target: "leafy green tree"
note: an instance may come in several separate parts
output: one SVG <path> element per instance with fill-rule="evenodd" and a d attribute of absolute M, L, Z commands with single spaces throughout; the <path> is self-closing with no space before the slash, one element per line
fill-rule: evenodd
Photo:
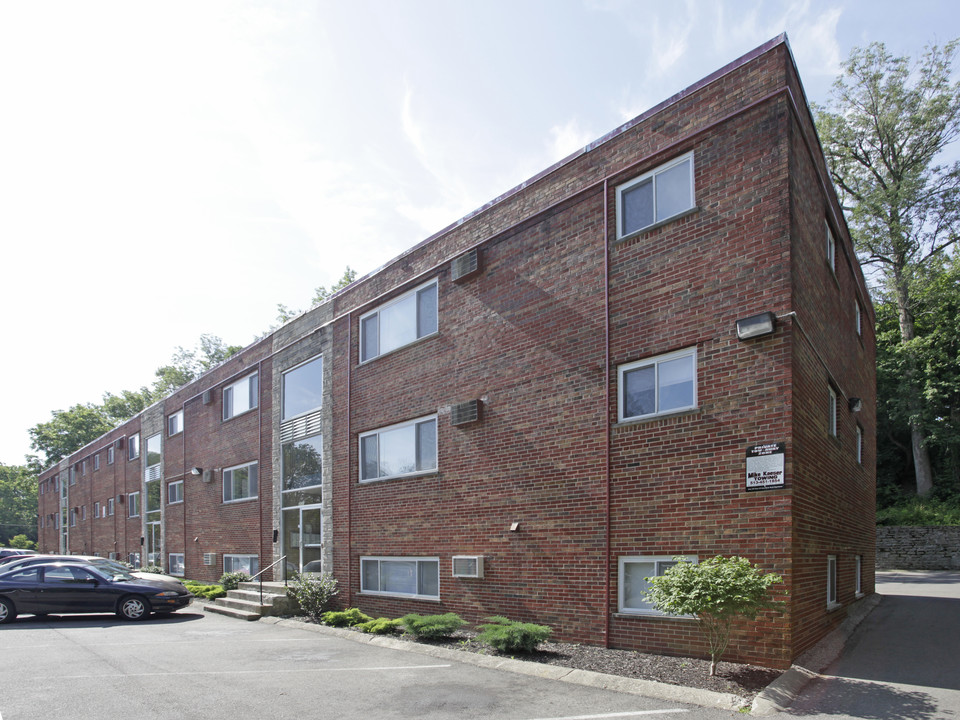
<path fill-rule="evenodd" d="M 87 403 L 75 405 L 67 410 L 53 411 L 51 421 L 39 423 L 28 430 L 31 440 L 31 448 L 43 454 L 42 460 L 38 460 L 36 456 L 32 456 L 31 463 L 35 470 L 51 466 L 111 429 L 114 425 L 105 414 L 101 406 Z"/>
<path fill-rule="evenodd" d="M 873 268 L 884 292 L 895 302 L 903 365 L 902 381 L 917 493 L 925 497 L 934 488 L 920 362 L 915 353 L 917 307 L 916 284 L 926 264 L 937 261 L 957 241 L 960 216 L 960 163 L 939 165 L 944 149 L 960 135 L 960 83 L 949 82 L 958 45 L 956 40 L 941 47 L 931 46 L 917 63 L 889 54 L 882 42 L 854 49 L 835 83 L 829 108 L 817 108 L 817 126 L 833 179 L 845 209 L 860 261 Z"/>
<path fill-rule="evenodd" d="M 311 302 L 311 307 L 319 306 L 335 293 L 351 284 L 357 278 L 357 272 L 347 265 L 344 272 L 339 280 L 328 288 L 324 286 L 318 286 L 315 290 L 314 296 Z"/>
<path fill-rule="evenodd" d="M 677 563 L 660 576 L 647 578 L 648 586 L 645 596 L 657 609 L 670 615 L 693 616 L 708 641 L 711 657 L 709 675 L 715 675 L 716 667 L 728 645 L 731 628 L 735 620 L 755 620 L 762 610 L 779 608 L 783 604 L 771 599 L 769 586 L 783 582 L 780 575 L 764 572 L 744 558 L 736 556 L 727 558 L 717 556 L 699 563 L 691 563 L 680 557 L 676 558 Z"/>
<path fill-rule="evenodd" d="M 12 543 L 18 536 L 23 535 L 25 539 L 37 540 L 37 529 L 38 487 L 36 474 L 24 466 L 11 466 L 0 464 L 0 545 L 5 543 L 13 547 L 23 547 Z"/>
<path fill-rule="evenodd" d="M 162 366 L 155 371 L 156 378 L 153 389 L 153 398 L 159 399 L 194 380 L 202 374 L 242 350 L 242 346 L 226 345 L 220 337 L 210 334 L 203 334 L 200 339 L 198 348 L 188 349 L 178 346 L 169 364 Z"/>
<path fill-rule="evenodd" d="M 36 542 L 31 540 L 24 534 L 19 534 L 10 539 L 9 543 L 9 547 L 14 548 L 31 550 L 36 549 Z"/>
<path fill-rule="evenodd" d="M 114 424 L 118 424 L 138 414 L 159 398 L 153 391 L 144 386 L 138 391 L 123 390 L 119 395 L 107 392 L 103 396 L 102 411 L 106 418 Z"/>

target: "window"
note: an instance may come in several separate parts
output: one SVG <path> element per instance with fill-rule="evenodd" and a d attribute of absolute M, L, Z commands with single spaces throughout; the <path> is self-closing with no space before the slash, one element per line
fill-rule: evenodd
<path fill-rule="evenodd" d="M 825 220 L 826 240 L 826 261 L 832 272 L 835 272 L 835 260 L 836 246 L 835 239 L 828 221 L 827 223 Z"/>
<path fill-rule="evenodd" d="M 827 607 L 833 607 L 838 605 L 837 598 L 837 558 L 833 555 L 829 555 L 827 559 Z"/>
<path fill-rule="evenodd" d="M 619 612 L 631 614 L 663 614 L 654 608 L 652 604 L 645 599 L 644 593 L 650 585 L 645 578 L 663 575 L 666 570 L 676 564 L 676 559 L 672 556 L 639 556 L 637 557 L 623 557 L 619 558 L 618 588 L 619 598 L 618 602 Z M 695 563 L 699 560 L 697 556 L 684 556 L 685 561 Z"/>
<path fill-rule="evenodd" d="M 183 411 L 181 410 L 168 416 L 167 421 L 168 436 L 173 436 L 178 434 L 183 431 Z"/>
<path fill-rule="evenodd" d="M 618 368 L 619 388 L 618 414 L 620 422 L 695 408 L 697 401 L 696 373 L 697 357 L 695 347 L 625 365 Z"/>
<path fill-rule="evenodd" d="M 255 462 L 223 470 L 223 501 L 226 503 L 256 498 L 258 494 L 258 466 Z"/>
<path fill-rule="evenodd" d="M 115 451 L 112 445 L 107 448 L 107 464 L 114 464 Z"/>
<path fill-rule="evenodd" d="M 318 356 L 284 373 L 282 377 L 282 420 L 305 414 L 322 406 L 323 372 L 322 357 Z"/>
<path fill-rule="evenodd" d="M 71 508 L 69 512 L 69 523 L 70 527 L 75 527 L 77 524 L 77 520 L 78 508 Z"/>
<path fill-rule="evenodd" d="M 361 592 L 386 595 L 432 599 L 439 599 L 439 558 L 377 558 L 361 558 Z"/>
<path fill-rule="evenodd" d="M 80 517 L 81 521 L 86 521 L 87 517 L 87 512 L 86 505 L 82 505 L 81 508 L 81 512 Z"/>
<path fill-rule="evenodd" d="M 855 328 L 858 336 L 862 336 L 862 309 L 859 300 L 855 299 L 854 302 L 855 307 L 854 310 Z"/>
<path fill-rule="evenodd" d="M 106 512 L 107 516 L 114 516 L 114 498 L 110 497 L 107 501 Z"/>
<path fill-rule="evenodd" d="M 862 595 L 862 556 L 858 554 L 855 558 L 855 593 L 858 597 Z"/>
<path fill-rule="evenodd" d="M 100 457 L 99 453 L 98 453 L 93 456 L 94 466 L 94 471 L 96 471 L 100 469 Z"/>
<path fill-rule="evenodd" d="M 140 492 L 135 492 L 128 495 L 128 517 L 132 518 L 135 517 L 139 517 L 140 513 Z"/>
<path fill-rule="evenodd" d="M 99 502 L 95 502 L 94 505 L 94 511 L 93 516 L 95 519 L 101 517 L 101 506 Z"/>
<path fill-rule="evenodd" d="M 184 553 L 170 553 L 168 556 L 168 571 L 171 575 L 184 577 Z"/>
<path fill-rule="evenodd" d="M 284 506 L 300 504 L 307 504 L 311 501 L 320 502 L 322 497 L 320 489 L 322 482 L 322 436 L 319 435 L 282 444 L 282 464 L 283 502 Z"/>
<path fill-rule="evenodd" d="M 360 322 L 360 350 L 361 362 L 365 362 L 434 333 L 438 332 L 437 289 L 437 281 L 428 284 L 415 289 L 361 317 Z"/>
<path fill-rule="evenodd" d="M 134 567 L 135 569 L 141 567 L 140 553 L 130 553 L 128 556 L 128 563 Z"/>
<path fill-rule="evenodd" d="M 69 485 L 75 485 L 77 481 L 77 470 L 76 466 L 71 466 L 69 469 Z"/>
<path fill-rule="evenodd" d="M 237 572 L 244 572 L 251 576 L 256 575 L 259 571 L 258 555 L 225 554 L 223 558 L 224 562 L 224 573 Z"/>
<path fill-rule="evenodd" d="M 693 153 L 689 153 L 617 187 L 616 191 L 617 237 L 622 238 L 686 212 L 694 207 L 694 180 Z"/>
<path fill-rule="evenodd" d="M 168 483 L 168 504 L 173 504 L 183 502 L 183 480 Z"/>
<path fill-rule="evenodd" d="M 128 460 L 133 460 L 139 457 L 140 451 L 140 438 L 139 434 L 128 436 Z"/>
<path fill-rule="evenodd" d="M 81 476 L 86 474 L 87 470 L 87 460 L 85 459 L 81 461 L 81 470 L 80 472 Z"/>
<path fill-rule="evenodd" d="M 832 386 L 828 386 L 828 406 L 827 410 L 828 414 L 827 419 L 828 434 L 833 437 L 837 437 L 837 392 Z"/>
<path fill-rule="evenodd" d="M 437 421 L 435 416 L 392 426 L 361 435 L 359 439 L 360 445 L 360 480 L 364 481 L 433 471 L 437 470 Z"/>
<path fill-rule="evenodd" d="M 223 389 L 223 419 L 226 420 L 258 407 L 258 374 L 253 374 Z"/>
<path fill-rule="evenodd" d="M 863 430 L 859 423 L 856 427 L 856 457 L 858 464 L 863 464 Z"/>
<path fill-rule="evenodd" d="M 146 440 L 146 479 L 149 481 L 159 479 L 161 474 L 162 450 L 162 442 L 161 433 L 150 436 Z"/>

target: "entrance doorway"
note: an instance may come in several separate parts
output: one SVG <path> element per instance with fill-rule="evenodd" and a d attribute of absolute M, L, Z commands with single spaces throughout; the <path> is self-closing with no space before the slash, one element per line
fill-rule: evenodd
<path fill-rule="evenodd" d="M 285 566 L 286 578 L 291 579 L 297 574 L 322 572 L 322 505 L 306 505 L 283 509 L 283 553 L 286 557 Z"/>

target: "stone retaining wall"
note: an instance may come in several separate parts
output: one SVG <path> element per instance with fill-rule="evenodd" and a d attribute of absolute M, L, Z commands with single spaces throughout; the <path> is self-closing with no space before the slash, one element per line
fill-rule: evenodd
<path fill-rule="evenodd" d="M 913 527 L 901 526 L 877 527 L 877 552 L 876 569 L 952 570 L 960 568 L 960 526 Z"/>

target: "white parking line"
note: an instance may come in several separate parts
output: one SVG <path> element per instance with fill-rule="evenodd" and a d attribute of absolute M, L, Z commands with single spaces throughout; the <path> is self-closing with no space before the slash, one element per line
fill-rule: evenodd
<path fill-rule="evenodd" d="M 689 711 L 685 709 L 665 709 L 661 710 L 633 711 L 599 714 L 545 718 L 538 718 L 532 720 L 601 720 L 605 718 L 621 718 L 647 716 L 651 716 L 663 714 L 670 714 L 685 713 Z"/>
<path fill-rule="evenodd" d="M 210 676 L 308 673 L 337 672 L 380 672 L 387 671 L 450 668 L 450 664 L 430 665 L 359 667 L 269 670 L 213 671 L 209 671 L 138 673 L 129 673 L 109 675 L 84 675 L 58 676 L 55 680 L 81 680 L 119 678 L 163 677 L 191 676 L 206 675 Z"/>

